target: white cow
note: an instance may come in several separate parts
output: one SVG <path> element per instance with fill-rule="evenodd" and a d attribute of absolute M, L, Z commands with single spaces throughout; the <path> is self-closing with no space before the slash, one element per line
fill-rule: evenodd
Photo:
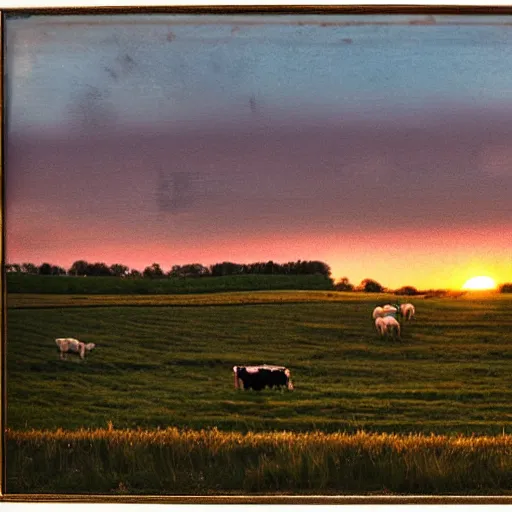
<path fill-rule="evenodd" d="M 381 337 L 386 335 L 396 337 L 400 340 L 400 325 L 398 321 L 392 316 L 377 317 L 375 321 L 375 326 Z"/>
<path fill-rule="evenodd" d="M 67 353 L 78 353 L 81 359 L 84 359 L 86 351 L 92 351 L 95 347 L 95 343 L 88 343 L 86 344 L 76 339 L 72 338 L 57 338 L 55 341 L 60 351 L 60 358 L 65 359 Z"/>
<path fill-rule="evenodd" d="M 412 319 L 414 317 L 415 313 L 415 307 L 410 303 L 405 303 L 407 304 L 402 304 L 400 307 L 401 311 L 401 315 L 408 320 Z"/>

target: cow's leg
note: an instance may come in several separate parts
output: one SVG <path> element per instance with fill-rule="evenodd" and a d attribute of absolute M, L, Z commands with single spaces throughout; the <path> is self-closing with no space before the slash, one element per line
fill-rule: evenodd
<path fill-rule="evenodd" d="M 293 384 L 291 378 L 291 372 L 287 369 L 286 368 L 285 373 L 287 385 L 287 389 L 291 391 L 292 390 L 294 389 Z"/>
<path fill-rule="evenodd" d="M 234 385 L 235 389 L 239 389 L 240 384 L 239 382 L 237 370 L 237 369 L 236 365 L 233 369 L 234 377 Z"/>

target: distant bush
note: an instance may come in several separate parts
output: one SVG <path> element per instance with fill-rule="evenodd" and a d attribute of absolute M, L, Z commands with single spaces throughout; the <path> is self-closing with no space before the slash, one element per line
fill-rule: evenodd
<path fill-rule="evenodd" d="M 354 285 L 350 283 L 348 278 L 346 277 L 342 277 L 334 286 L 335 290 L 338 291 L 354 291 Z"/>
<path fill-rule="evenodd" d="M 384 291 L 384 287 L 379 283 L 376 281 L 372 279 L 364 279 L 360 284 L 358 288 L 358 290 L 360 290 L 369 293 L 380 293 Z"/>
<path fill-rule="evenodd" d="M 505 283 L 499 287 L 499 292 L 502 293 L 512 293 L 512 283 Z"/>
<path fill-rule="evenodd" d="M 419 294 L 418 290 L 414 287 L 410 286 L 405 286 L 394 291 L 395 295 L 405 295 L 410 296 L 419 295 Z"/>
<path fill-rule="evenodd" d="M 203 277 L 211 275 L 210 270 L 206 267 L 199 263 L 192 263 L 194 264 L 180 265 L 174 265 L 171 269 L 167 274 L 168 277 L 177 277 L 181 278 L 190 277 Z"/>
<path fill-rule="evenodd" d="M 163 271 L 158 263 L 154 263 L 150 266 L 146 267 L 142 273 L 143 278 L 157 279 L 165 277 L 165 276 Z"/>

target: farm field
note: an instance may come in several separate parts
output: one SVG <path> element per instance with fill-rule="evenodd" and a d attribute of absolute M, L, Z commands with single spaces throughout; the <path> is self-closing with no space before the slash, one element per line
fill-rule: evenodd
<path fill-rule="evenodd" d="M 55 306 L 55 297 L 34 297 L 35 308 L 26 309 L 30 298 L 9 296 L 7 314 L 8 427 L 17 429 L 103 427 L 111 420 L 117 428 L 173 426 L 246 430 L 286 429 L 297 430 L 321 429 L 326 431 L 367 429 L 372 431 L 500 434 L 512 418 L 512 361 L 510 297 L 497 295 L 490 298 L 416 299 L 417 318 L 403 325 L 402 341 L 379 340 L 371 319 L 372 306 L 386 296 L 324 292 L 313 292 L 308 303 L 308 292 L 276 292 L 264 294 L 245 293 L 141 299 L 140 306 L 135 297 L 131 306 L 114 306 L 110 297 L 83 298 L 80 307 L 66 307 L 62 301 Z M 296 391 L 234 392 L 232 368 L 236 364 L 281 364 L 290 367 Z M 60 361 L 54 338 L 69 336 L 98 344 L 83 362 L 70 355 L 68 361 Z M 116 300 L 122 304 L 126 299 L 119 295 Z M 77 303 L 71 296 L 67 305 Z"/>
<path fill-rule="evenodd" d="M 512 417 L 512 319 L 509 314 L 512 298 L 506 295 L 469 294 L 459 298 L 413 298 L 418 317 L 403 325 L 402 341 L 379 340 L 370 316 L 375 303 L 398 298 L 388 295 L 328 292 L 278 291 L 170 296 L 69 296 L 9 294 L 7 304 L 7 382 L 8 472 L 15 436 L 25 432 L 62 430 L 72 436 L 77 429 L 148 430 L 175 428 L 195 431 L 216 428 L 221 433 L 255 434 L 287 431 L 294 435 L 311 432 L 355 434 L 359 431 L 405 436 L 412 434 L 451 436 L 498 436 L 507 441 Z M 233 365 L 265 363 L 290 367 L 295 390 L 235 391 L 233 384 Z M 54 338 L 70 336 L 98 345 L 82 362 L 76 356 L 60 361 Z M 11 492 L 23 492 L 19 479 Z M 40 489 L 51 492 L 51 484 L 40 484 Z M 251 490 L 263 492 L 271 487 L 263 485 Z M 283 485 L 277 491 L 294 488 Z"/>
<path fill-rule="evenodd" d="M 333 281 L 324 275 L 267 275 L 261 274 L 235 275 L 212 277 L 196 277 L 152 279 L 144 278 L 121 278 L 101 276 L 89 276 L 85 277 L 36 275 L 17 273 L 6 273 L 6 279 L 8 292 L 16 294 L 26 293 L 55 294 L 94 294 L 98 295 L 113 294 L 119 295 L 126 294 L 154 295 L 163 294 L 183 294 L 265 290 L 329 290 L 333 288 Z"/>
<path fill-rule="evenodd" d="M 178 495 L 283 494 L 359 495 L 363 494 L 502 495 L 511 494 L 512 452 L 512 435 L 466 437 L 378 434 L 359 432 L 355 434 L 314 432 L 308 433 L 278 432 L 254 433 L 225 432 L 214 429 L 185 431 L 172 428 L 160 430 L 115 430 L 110 425 L 106 429 L 40 432 L 8 432 L 7 457 L 9 467 L 7 487 L 11 492 L 125 494 L 129 493 Z"/>

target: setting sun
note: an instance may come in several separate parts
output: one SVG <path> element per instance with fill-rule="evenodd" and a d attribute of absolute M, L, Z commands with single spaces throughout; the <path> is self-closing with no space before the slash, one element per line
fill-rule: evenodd
<path fill-rule="evenodd" d="M 462 289 L 467 290 L 490 290 L 496 288 L 496 282 L 492 278 L 485 276 L 478 276 L 470 279 L 466 281 L 462 288 Z"/>

